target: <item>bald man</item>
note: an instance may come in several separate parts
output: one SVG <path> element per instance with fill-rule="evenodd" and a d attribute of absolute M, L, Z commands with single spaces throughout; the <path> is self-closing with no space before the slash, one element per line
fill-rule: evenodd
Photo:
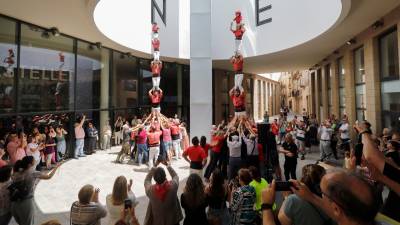
<path fill-rule="evenodd" d="M 336 221 L 338 225 L 370 225 L 375 224 L 374 219 L 379 209 L 380 205 L 377 197 L 374 193 L 373 187 L 363 178 L 356 174 L 344 172 L 345 171 L 337 171 L 325 175 L 322 179 L 320 184 L 322 197 L 312 194 L 305 184 L 293 180 L 294 186 L 291 190 L 300 197 L 325 211 L 332 219 Z"/>

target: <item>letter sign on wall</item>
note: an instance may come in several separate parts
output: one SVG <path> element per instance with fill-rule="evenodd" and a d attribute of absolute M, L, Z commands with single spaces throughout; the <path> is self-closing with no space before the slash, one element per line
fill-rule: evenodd
<path fill-rule="evenodd" d="M 267 0 L 255 0 L 255 6 L 256 24 L 257 26 L 261 26 L 261 25 L 272 22 L 272 18 L 270 17 L 268 17 L 265 19 L 260 20 L 260 14 L 264 12 L 272 9 L 272 5 L 271 4 L 267 4 L 267 5 L 260 8 L 260 1 L 269 1 Z"/>
<path fill-rule="evenodd" d="M 154 23 L 155 21 L 155 11 L 157 11 L 157 12 L 165 26 L 166 26 L 166 0 L 163 0 L 162 12 L 156 0 L 151 0 L 151 22 Z"/>

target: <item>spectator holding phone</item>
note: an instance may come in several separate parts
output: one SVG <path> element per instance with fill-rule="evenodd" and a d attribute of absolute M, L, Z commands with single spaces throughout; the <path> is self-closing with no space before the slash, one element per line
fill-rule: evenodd
<path fill-rule="evenodd" d="M 132 178 L 129 183 L 129 185 L 125 176 L 120 176 L 116 178 L 114 183 L 112 193 L 106 196 L 106 205 L 108 213 L 108 222 L 105 224 L 113 225 L 120 219 L 121 213 L 124 210 L 136 207 L 138 203 L 134 194 L 132 191 Z M 131 219 L 129 212 L 125 217 L 125 222 L 129 222 Z"/>
<path fill-rule="evenodd" d="M 326 224 L 330 219 L 321 209 L 293 194 L 291 194 L 283 202 L 278 215 L 278 218 L 281 224 L 282 225 L 290 225 L 294 224 L 309 225 L 321 225 Z M 325 174 L 325 169 L 318 165 L 314 164 L 310 164 L 302 167 L 302 176 L 301 180 L 310 190 L 310 191 L 318 196 L 321 196 L 320 183 L 322 178 Z"/>
<path fill-rule="evenodd" d="M 297 154 L 298 150 L 296 145 L 294 142 L 292 135 L 288 133 L 285 137 L 285 141 L 284 142 L 280 148 L 279 153 L 281 153 L 285 155 L 284 169 L 284 172 L 286 180 L 292 179 L 296 179 L 296 174 L 297 160 L 298 156 Z"/>

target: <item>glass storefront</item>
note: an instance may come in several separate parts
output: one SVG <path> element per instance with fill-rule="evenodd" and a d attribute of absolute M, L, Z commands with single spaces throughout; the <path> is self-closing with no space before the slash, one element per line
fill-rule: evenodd
<path fill-rule="evenodd" d="M 356 104 L 356 119 L 360 121 L 365 120 L 366 118 L 366 101 L 365 88 L 366 90 L 365 81 L 365 75 L 364 54 L 364 49 L 365 48 L 361 47 L 354 51 L 354 72 L 355 82 Z"/>
<path fill-rule="evenodd" d="M 74 106 L 74 73 L 75 69 L 74 50 L 74 40 L 63 35 L 55 36 L 51 35 L 48 31 L 42 29 L 31 25 L 21 24 L 20 61 L 18 83 L 18 111 L 23 112 L 61 111 L 66 111 L 73 110 Z"/>
<path fill-rule="evenodd" d="M 15 111 L 15 81 L 17 70 L 17 42 L 16 37 L 17 23 L 13 21 L 6 19 L 0 19 L 0 27 L 3 29 L 0 29 L 0 113 L 10 113 Z"/>
<path fill-rule="evenodd" d="M 88 42 L 62 34 L 53 34 L 50 30 L 13 19 L 0 16 L 0 83 L 0 127 L 7 129 L 15 129 L 16 123 L 33 125 L 37 123 L 41 126 L 45 124 L 62 124 L 71 130 L 77 118 L 85 113 L 88 121 L 93 121 L 95 125 L 100 131 L 108 121 L 113 126 L 116 116 L 122 116 L 130 120 L 135 116 L 141 117 L 145 113 L 151 111 L 147 92 L 152 87 L 150 67 L 150 60 L 142 59 L 104 47 L 99 44 Z M 189 104 L 190 86 L 189 66 L 165 62 L 162 72 L 161 87 L 164 91 L 164 99 L 162 105 L 162 114 L 171 117 L 176 114 L 185 121 L 189 121 Z M 67 122 L 60 118 L 68 118 Z M 24 126 L 29 130 L 30 126 Z"/>
<path fill-rule="evenodd" d="M 400 85 L 399 62 L 398 42 L 397 33 L 397 29 L 391 29 L 386 33 L 382 35 L 379 39 L 379 58 L 380 66 L 381 88 L 382 116 L 383 127 L 400 128 L 400 91 L 399 87 Z"/>
<path fill-rule="evenodd" d="M 344 66 L 343 57 L 342 57 L 337 60 L 337 69 L 338 69 L 337 73 L 339 77 L 339 106 L 340 118 L 342 118 L 345 112 L 345 71 Z"/>

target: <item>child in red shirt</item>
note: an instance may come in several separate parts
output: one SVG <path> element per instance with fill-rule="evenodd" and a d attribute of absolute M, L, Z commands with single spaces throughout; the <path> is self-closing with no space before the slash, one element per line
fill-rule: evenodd
<path fill-rule="evenodd" d="M 201 178 L 202 174 L 202 170 L 207 161 L 207 157 L 205 153 L 203 148 L 199 145 L 199 140 L 197 136 L 195 136 L 192 140 L 192 144 L 194 145 L 186 149 L 183 153 L 183 155 L 184 159 L 190 163 L 190 174 L 195 173 L 199 175 Z"/>

